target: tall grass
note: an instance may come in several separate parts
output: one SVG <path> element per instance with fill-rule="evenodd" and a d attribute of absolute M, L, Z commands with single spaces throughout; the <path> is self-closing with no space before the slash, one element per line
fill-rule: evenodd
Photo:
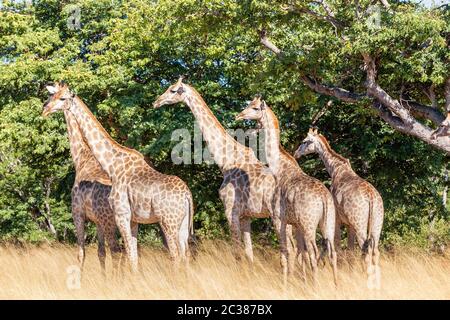
<path fill-rule="evenodd" d="M 402 251 L 397 249 L 394 253 L 382 252 L 381 264 L 382 272 L 382 289 L 378 291 L 369 291 L 366 287 L 366 279 L 360 255 L 342 254 L 339 263 L 339 283 L 336 289 L 333 284 L 331 270 L 328 264 L 319 270 L 317 284 L 302 281 L 298 270 L 290 279 L 286 288 L 282 284 L 277 250 L 272 249 L 256 250 L 255 264 L 251 265 L 245 261 L 236 261 L 227 242 L 204 242 L 198 249 L 197 255 L 187 270 L 174 270 L 165 251 L 148 247 L 140 249 L 140 271 L 138 275 L 123 274 L 119 277 L 112 277 L 111 272 L 111 264 L 108 256 L 106 280 L 101 274 L 95 246 L 88 247 L 86 261 L 80 289 L 68 288 L 67 283 L 71 266 L 76 265 L 76 248 L 68 246 L 28 246 L 24 247 L 6 246 L 0 247 L 0 299 L 7 299 L 450 299 L 450 259 L 448 255 L 435 255 L 415 250 Z"/>

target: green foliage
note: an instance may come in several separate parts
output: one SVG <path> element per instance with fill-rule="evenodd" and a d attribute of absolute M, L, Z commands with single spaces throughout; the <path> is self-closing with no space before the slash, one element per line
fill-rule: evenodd
<path fill-rule="evenodd" d="M 179 176 L 187 182 L 193 193 L 196 207 L 195 226 L 198 236 L 208 238 L 224 238 L 227 233 L 226 221 L 217 191 L 221 183 L 221 173 L 215 165 L 174 165 L 170 159 L 172 130 L 179 128 L 193 129 L 193 117 L 183 105 L 153 111 L 151 104 L 180 74 L 187 75 L 187 81 L 197 88 L 225 128 L 240 128 L 243 123 L 235 123 L 234 116 L 254 94 L 261 93 L 279 116 L 282 129 L 282 144 L 292 152 L 304 136 L 313 117 L 327 101 L 326 97 L 315 94 L 300 81 L 299 74 L 308 73 L 358 92 L 364 92 L 365 73 L 362 69 L 361 53 L 376 53 L 380 61 L 379 83 L 391 93 L 418 84 L 425 86 L 435 85 L 438 93 L 449 71 L 448 35 L 450 31 L 450 14 L 444 10 L 430 10 L 407 2 L 393 3 L 393 13 L 382 11 L 381 28 L 370 28 L 363 18 L 357 18 L 355 5 L 338 0 L 329 0 L 336 17 L 346 25 L 345 32 L 338 31 L 328 22 L 313 16 L 287 10 L 288 1 L 202 1 L 190 0 L 132 1 L 91 0 L 71 1 L 39 0 L 30 7 L 4 4 L 0 15 L 0 239 L 34 241 L 45 239 L 74 241 L 70 210 L 70 192 L 74 176 L 63 117 L 56 114 L 44 120 L 39 114 L 46 98 L 45 83 L 65 79 L 93 111 L 114 139 L 145 154 L 159 171 Z M 396 132 L 379 119 L 367 106 L 367 101 L 352 106 L 336 102 L 317 123 L 335 149 L 350 159 L 355 170 L 379 189 L 385 202 L 386 216 L 383 240 L 385 244 L 406 241 L 425 246 L 431 241 L 442 243 L 449 240 L 448 212 L 441 202 L 446 156 L 424 143 Z M 329 178 L 318 158 L 311 156 L 299 161 L 304 170 L 329 184 Z M 260 46 L 258 29 L 268 29 L 271 39 L 285 52 L 281 60 Z M 269 221 L 254 222 L 255 237 L 273 243 Z M 158 237 L 157 227 L 141 227 L 140 236 L 147 242 L 154 242 Z M 67 22 L 76 7 L 81 9 L 81 29 L 69 28 Z M 422 91 L 410 90 L 407 94 L 426 105 L 428 99 Z M 372 1 L 358 1 L 362 9 L 366 9 Z M 95 236 L 90 230 L 89 240 Z"/>

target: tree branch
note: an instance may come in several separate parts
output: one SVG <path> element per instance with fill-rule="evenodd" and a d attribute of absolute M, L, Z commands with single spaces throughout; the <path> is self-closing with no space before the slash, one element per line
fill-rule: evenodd
<path fill-rule="evenodd" d="M 431 120 L 435 125 L 439 125 L 445 118 L 445 116 L 436 108 L 420 104 L 414 101 L 404 100 L 402 98 L 402 105 L 404 101 L 406 105 L 412 114 L 416 117 L 420 117 L 422 118 Z"/>
<path fill-rule="evenodd" d="M 413 122 L 416 121 L 404 107 L 400 104 L 398 100 L 394 99 L 385 91 L 380 87 L 376 81 L 377 74 L 375 62 L 368 54 L 363 54 L 365 68 L 367 75 L 366 83 L 365 83 L 367 90 L 367 95 L 376 99 L 398 116 L 406 125 L 412 125 Z"/>
<path fill-rule="evenodd" d="M 387 123 L 400 132 L 416 137 L 429 144 L 450 154 L 450 136 L 441 136 L 437 138 L 432 138 L 433 131 L 413 117 L 411 113 L 431 120 L 436 124 L 441 123 L 444 117 L 437 109 L 412 101 L 405 101 L 407 107 L 403 106 L 399 101 L 393 98 L 384 90 L 379 85 L 376 80 L 377 76 L 377 72 L 375 62 L 367 53 L 363 57 L 367 76 L 365 84 L 367 90 L 366 94 L 355 93 L 339 87 L 321 84 L 315 79 L 307 75 L 300 75 L 301 81 L 312 90 L 318 93 L 337 98 L 339 100 L 350 103 L 355 103 L 360 101 L 365 98 L 373 98 L 372 108 L 376 110 L 380 117 Z M 267 34 L 264 29 L 259 33 L 261 44 L 269 50 L 276 54 L 278 58 L 282 58 L 283 52 L 267 38 Z M 446 93 L 449 93 L 446 97 L 447 101 L 446 106 L 450 103 L 450 80 L 449 79 Z"/>
<path fill-rule="evenodd" d="M 303 83 L 311 89 L 319 93 L 334 97 L 345 102 L 354 103 L 362 99 L 366 95 L 351 92 L 345 89 L 334 86 L 330 86 L 321 84 L 316 80 L 308 76 L 303 75 L 299 77 Z M 278 56 L 281 56 L 283 52 L 274 44 L 267 37 L 267 33 L 264 29 L 259 32 L 260 39 L 260 43 Z"/>
<path fill-rule="evenodd" d="M 365 97 L 365 95 L 352 92 L 345 89 L 334 86 L 320 84 L 317 80 L 310 78 L 312 77 L 302 75 L 300 78 L 304 84 L 310 88 L 318 93 L 334 97 L 340 100 L 351 103 L 355 103 L 359 101 Z"/>
<path fill-rule="evenodd" d="M 267 33 L 264 29 L 259 32 L 260 42 L 261 44 L 274 53 L 278 56 L 279 55 L 281 55 L 281 50 L 267 38 Z"/>
<path fill-rule="evenodd" d="M 287 11 L 301 13 L 305 13 L 317 18 L 328 22 L 336 29 L 342 28 L 344 27 L 344 23 L 336 19 L 334 13 L 331 9 L 329 5 L 323 0 L 320 0 L 312 2 L 321 5 L 326 13 L 326 15 L 323 15 L 307 7 L 302 7 L 295 5 L 288 5 L 281 8 Z"/>

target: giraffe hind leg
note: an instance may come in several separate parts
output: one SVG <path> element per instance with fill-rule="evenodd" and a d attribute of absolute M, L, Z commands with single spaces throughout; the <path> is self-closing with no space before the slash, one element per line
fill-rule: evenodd
<path fill-rule="evenodd" d="M 105 271 L 106 269 L 105 264 L 106 256 L 105 243 L 105 239 L 103 227 L 99 224 L 98 226 L 97 224 L 97 232 L 98 248 L 97 252 L 98 254 L 98 258 L 100 263 L 102 274 L 105 278 L 106 274 Z"/>

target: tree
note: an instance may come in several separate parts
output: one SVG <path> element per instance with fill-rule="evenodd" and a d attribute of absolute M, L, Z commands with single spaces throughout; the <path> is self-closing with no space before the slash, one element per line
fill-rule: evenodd
<path fill-rule="evenodd" d="M 367 24 L 369 1 L 347 3 L 342 1 L 304 1 L 170 0 L 150 1 L 88 0 L 76 1 L 39 0 L 30 5 L 6 3 L 0 10 L 0 239 L 40 240 L 44 238 L 74 241 L 70 214 L 70 191 L 74 178 L 63 117 L 56 114 L 47 119 L 40 118 L 41 108 L 47 97 L 44 86 L 50 81 L 65 80 L 87 104 L 114 139 L 143 153 L 160 172 L 179 175 L 191 188 L 196 206 L 195 229 L 200 238 L 226 237 L 225 219 L 217 191 L 222 180 L 217 166 L 204 164 L 176 165 L 171 162 L 170 153 L 176 142 L 170 138 L 174 129 L 187 128 L 192 131 L 195 120 L 187 109 L 179 106 L 157 110 L 151 108 L 152 102 L 180 75 L 186 75 L 186 81 L 198 89 L 221 123 L 227 128 L 242 127 L 233 118 L 255 94 L 260 93 L 280 118 L 282 144 L 292 152 L 308 130 L 312 118 L 332 99 L 333 104 L 316 123 L 335 149 L 349 159 L 357 172 L 372 183 L 381 191 L 386 207 L 385 243 L 414 242 L 426 245 L 431 234 L 436 241 L 448 241 L 448 212 L 441 202 L 441 193 L 444 188 L 446 138 L 429 139 L 432 128 L 442 120 L 446 104 L 444 94 L 448 73 L 448 34 L 449 16 L 447 8 L 427 9 L 409 2 L 390 2 L 390 10 L 380 8 L 381 29 L 370 28 Z M 320 162 L 312 157 L 300 160 L 300 165 L 309 173 L 328 183 L 329 178 Z M 267 221 L 254 221 L 255 235 L 268 243 L 274 239 Z M 140 229 L 141 240 L 155 241 L 157 234 L 152 227 Z"/>

